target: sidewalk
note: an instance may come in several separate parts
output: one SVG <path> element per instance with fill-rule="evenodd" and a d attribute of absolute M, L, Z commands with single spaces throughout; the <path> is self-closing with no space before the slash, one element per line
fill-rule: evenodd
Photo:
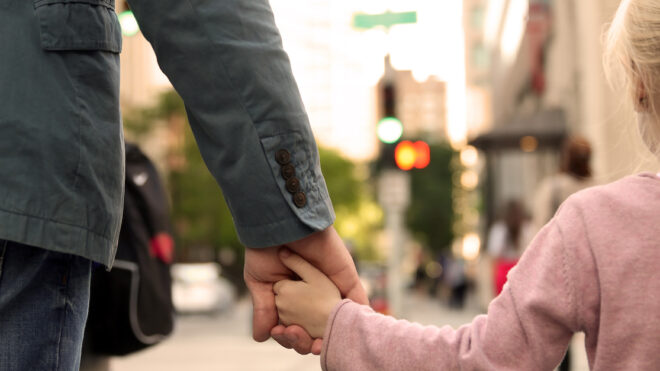
<path fill-rule="evenodd" d="M 177 327 L 172 337 L 163 343 L 152 348 L 127 357 L 113 359 L 111 363 L 111 371 L 247 371 L 297 371 L 320 370 L 320 362 L 318 357 L 313 355 L 301 356 L 294 351 L 282 348 L 273 339 L 259 344 L 251 339 L 251 304 L 249 299 L 241 299 L 231 311 L 215 316 L 194 315 L 178 317 Z"/>
<path fill-rule="evenodd" d="M 233 371 L 307 371 L 320 370 L 319 358 L 313 355 L 301 356 L 294 351 L 282 348 L 272 340 L 262 343 L 255 343 L 251 337 L 251 304 L 248 298 L 237 303 L 233 310 L 215 317 L 207 316 L 180 316 L 174 335 L 162 344 L 131 356 L 113 359 L 111 363 L 111 371 L 208 371 L 212 370 Z M 408 294 L 406 298 L 402 317 L 426 325 L 451 326 L 455 328 L 470 322 L 480 312 L 474 309 L 454 310 L 449 309 L 436 300 L 432 300 L 422 295 Z M 573 346 L 576 363 L 573 371 L 588 370 L 582 336 L 575 336 Z"/>

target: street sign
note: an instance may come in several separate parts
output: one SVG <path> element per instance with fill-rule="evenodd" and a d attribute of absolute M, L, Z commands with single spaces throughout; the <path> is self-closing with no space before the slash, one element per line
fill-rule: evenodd
<path fill-rule="evenodd" d="M 417 22 L 417 14 L 415 11 L 407 12 L 392 12 L 388 10 L 387 12 L 379 14 L 356 13 L 353 17 L 353 27 L 357 29 L 368 29 L 380 26 L 383 26 L 387 29 L 396 24 L 408 24 Z"/>

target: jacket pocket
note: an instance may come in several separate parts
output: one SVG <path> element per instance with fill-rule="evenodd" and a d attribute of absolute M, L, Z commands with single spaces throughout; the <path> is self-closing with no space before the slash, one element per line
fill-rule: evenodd
<path fill-rule="evenodd" d="M 33 0 L 34 7 L 38 20 L 40 29 L 41 45 L 43 49 L 51 51 L 70 51 L 74 50 L 81 51 L 106 51 L 116 53 L 121 51 L 122 38 L 120 26 L 114 8 L 114 0 Z"/>

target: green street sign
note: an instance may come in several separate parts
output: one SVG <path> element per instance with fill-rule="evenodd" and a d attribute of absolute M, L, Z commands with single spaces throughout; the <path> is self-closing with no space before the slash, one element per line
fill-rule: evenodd
<path fill-rule="evenodd" d="M 396 24 L 408 24 L 417 22 L 417 14 L 415 11 L 409 12 L 399 12 L 395 13 L 388 10 L 387 12 L 379 14 L 375 14 L 357 13 L 353 15 L 353 27 L 357 29 L 370 29 L 379 26 L 383 26 L 387 29 Z"/>

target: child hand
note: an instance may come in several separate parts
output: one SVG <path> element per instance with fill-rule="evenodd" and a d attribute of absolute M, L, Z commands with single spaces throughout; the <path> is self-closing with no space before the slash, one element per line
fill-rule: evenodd
<path fill-rule="evenodd" d="M 294 324 L 302 326 L 313 338 L 322 338 L 325 330 L 326 323 L 331 312 L 337 303 L 341 301 L 340 292 L 328 277 L 298 255 L 287 249 L 282 249 L 279 253 L 279 257 L 283 264 L 301 277 L 301 281 L 284 280 L 276 282 L 273 287 L 275 295 L 275 301 L 280 321 L 287 326 Z"/>

